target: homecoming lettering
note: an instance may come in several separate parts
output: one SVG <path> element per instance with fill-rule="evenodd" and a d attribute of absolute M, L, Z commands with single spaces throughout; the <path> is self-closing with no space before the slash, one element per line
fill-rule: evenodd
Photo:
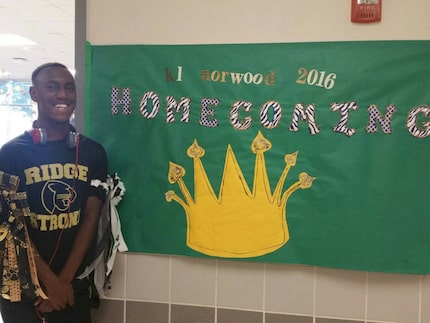
<path fill-rule="evenodd" d="M 408 133 L 417 138 L 425 138 L 430 136 L 430 107 L 426 105 L 420 105 L 411 108 L 405 121 L 405 126 Z M 316 106 L 311 104 L 296 103 L 289 119 L 289 131 L 298 132 L 300 122 L 307 122 L 309 132 L 312 136 L 321 132 L 316 119 Z M 366 133 L 377 133 L 379 126 L 385 134 L 392 133 L 391 122 L 397 109 L 394 104 L 390 104 L 382 112 L 376 105 L 372 105 L 367 108 L 368 114 L 368 122 L 365 128 Z M 255 122 L 250 115 L 254 102 L 243 100 L 236 100 L 229 105 L 229 121 L 232 127 L 238 130 L 247 130 Z M 351 116 L 358 108 L 358 104 L 353 101 L 349 102 L 332 103 L 329 108 L 331 112 L 338 114 L 338 122 L 332 126 L 332 130 L 350 137 L 356 133 L 356 129 L 349 127 L 348 123 Z M 179 122 L 188 123 L 191 109 L 191 98 L 183 97 L 178 101 L 174 96 L 165 96 L 166 123 L 176 123 L 176 114 L 180 115 Z M 277 128 L 283 117 L 283 108 L 277 100 L 268 100 L 259 107 L 259 123 L 268 130 Z M 132 109 L 131 88 L 121 88 L 113 86 L 111 90 L 111 115 L 118 115 L 120 106 L 123 115 L 131 115 Z M 222 101 L 217 98 L 201 98 L 199 123 L 203 126 L 213 128 L 219 126 L 219 120 L 217 116 L 217 109 Z M 158 116 L 161 107 L 160 98 L 156 92 L 148 91 L 143 94 L 139 103 L 140 115 L 147 119 L 152 119 Z"/>

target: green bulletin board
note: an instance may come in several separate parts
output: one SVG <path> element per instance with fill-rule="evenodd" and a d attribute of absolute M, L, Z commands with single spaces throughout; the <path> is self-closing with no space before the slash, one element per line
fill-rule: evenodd
<path fill-rule="evenodd" d="M 255 261 L 305 264 L 356 270 L 415 273 L 430 273 L 429 161 L 430 157 L 430 41 L 374 41 L 370 42 L 344 42 L 210 45 L 130 45 L 88 46 L 88 82 L 87 133 L 106 147 L 111 171 L 119 174 L 127 190 L 119 209 L 124 234 L 130 251 L 203 257 L 231 258 Z"/>

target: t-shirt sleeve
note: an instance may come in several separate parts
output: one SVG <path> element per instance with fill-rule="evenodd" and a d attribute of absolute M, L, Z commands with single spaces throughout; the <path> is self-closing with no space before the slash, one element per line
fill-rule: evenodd
<path fill-rule="evenodd" d="M 16 167 L 16 163 L 15 161 L 16 155 L 14 152 L 14 148 L 6 144 L 0 148 L 0 170 L 6 173 L 13 175 L 19 175 L 17 172 Z"/>

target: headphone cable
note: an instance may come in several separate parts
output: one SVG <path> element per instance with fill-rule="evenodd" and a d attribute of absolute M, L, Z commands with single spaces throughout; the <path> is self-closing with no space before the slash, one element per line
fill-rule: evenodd
<path fill-rule="evenodd" d="M 72 200 L 72 196 L 76 195 L 75 194 L 76 175 L 78 166 L 79 156 L 79 140 L 80 142 L 79 134 L 77 134 L 76 137 L 76 149 L 75 162 L 73 174 L 73 181 L 72 190 L 69 194 L 68 205 L 67 216 L 66 221 L 58 236 L 55 248 L 48 263 L 49 267 L 50 266 L 57 253 L 62 239 L 63 233 L 65 229 L 69 224 L 70 218 L 70 212 Z"/>

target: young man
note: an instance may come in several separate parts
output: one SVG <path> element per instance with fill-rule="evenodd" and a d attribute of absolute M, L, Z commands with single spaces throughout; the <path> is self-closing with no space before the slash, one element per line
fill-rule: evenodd
<path fill-rule="evenodd" d="M 90 322 L 89 284 L 87 280 L 75 279 L 85 267 L 85 256 L 95 236 L 100 212 L 106 194 L 90 184 L 97 179 L 105 182 L 107 175 L 107 160 L 104 148 L 99 144 L 85 136 L 77 133 L 69 121 L 75 109 L 76 101 L 76 92 L 74 78 L 65 66 L 59 63 L 48 63 L 38 67 L 32 74 L 31 98 L 37 103 L 38 115 L 32 129 L 5 144 L 0 150 L 0 170 L 20 177 L 19 191 L 26 191 L 32 217 L 26 221 L 30 237 L 34 245 L 36 266 L 39 279 L 48 299 L 37 298 L 27 299 L 23 293 L 21 302 L 11 302 L 5 299 L 0 300 L 2 318 L 5 323 L 38 323 L 42 322 L 57 323 L 61 322 L 80 323 Z"/>

